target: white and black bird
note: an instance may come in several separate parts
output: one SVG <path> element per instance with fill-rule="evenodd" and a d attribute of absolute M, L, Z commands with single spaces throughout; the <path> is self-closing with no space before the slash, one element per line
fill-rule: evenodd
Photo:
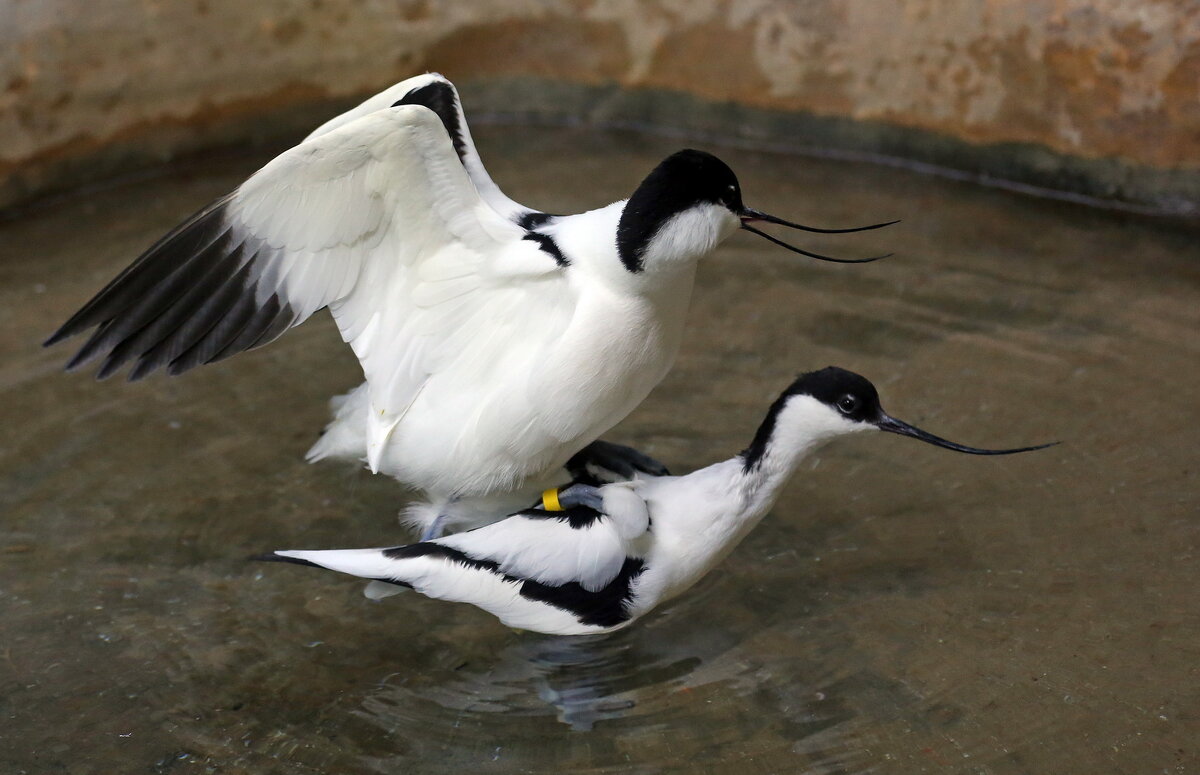
<path fill-rule="evenodd" d="M 495 615 L 507 626 L 553 634 L 591 634 L 620 629 L 690 587 L 722 560 L 767 513 L 802 459 L 826 440 L 873 429 L 900 434 L 953 450 L 978 455 L 1002 455 L 1041 449 L 1049 445 L 999 450 L 972 448 L 939 438 L 884 413 L 875 388 L 866 378 L 833 366 L 799 377 L 772 405 L 749 446 L 737 456 L 684 476 L 646 477 L 596 488 L 581 484 L 545 493 L 544 508 L 528 509 L 481 528 L 430 541 L 385 549 L 281 551 L 255 558 L 316 566 L 374 580 L 367 593 L 374 598 L 407 587 L 432 598 L 473 604 Z"/>
<path fill-rule="evenodd" d="M 633 410 L 668 371 L 679 347 L 698 260 L 740 227 L 761 234 L 751 223 L 762 221 L 813 231 L 860 231 L 811 229 L 747 208 L 734 173 L 714 155 L 684 150 L 664 160 L 627 199 L 582 214 L 559 216 L 530 210 L 505 197 L 481 165 L 453 85 L 434 73 L 404 81 L 329 122 L 153 245 L 51 336 L 48 345 L 95 327 L 95 331 L 68 364 L 70 370 L 102 358 L 97 377 L 105 377 L 132 363 L 131 381 L 162 368 L 173 375 L 268 343 L 325 307 L 361 363 L 366 382 L 333 402 L 334 418 L 307 457 L 359 459 L 445 505 L 458 499 L 509 493 L 555 480 L 564 464 Z"/>

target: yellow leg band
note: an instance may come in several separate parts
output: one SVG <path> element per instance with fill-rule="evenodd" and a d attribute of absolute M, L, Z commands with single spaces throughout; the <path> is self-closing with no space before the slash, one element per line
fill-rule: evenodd
<path fill-rule="evenodd" d="M 557 488 L 552 488 L 545 490 L 542 494 L 542 501 L 544 508 L 548 511 L 565 511 L 559 501 Z"/>

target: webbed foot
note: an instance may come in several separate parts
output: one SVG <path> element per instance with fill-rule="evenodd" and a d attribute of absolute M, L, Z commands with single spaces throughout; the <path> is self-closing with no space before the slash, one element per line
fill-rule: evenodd
<path fill-rule="evenodd" d="M 670 472 L 663 463 L 631 447 L 601 440 L 597 440 L 585 447 L 568 460 L 565 467 L 574 479 L 583 481 L 610 482 L 629 480 L 639 473 L 655 476 L 667 476 Z"/>

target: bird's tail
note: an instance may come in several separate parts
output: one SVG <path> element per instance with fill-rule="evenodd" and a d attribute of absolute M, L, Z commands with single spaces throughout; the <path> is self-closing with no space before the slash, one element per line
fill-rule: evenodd
<path fill-rule="evenodd" d="M 285 562 L 323 568 L 394 585 L 410 586 L 404 577 L 404 561 L 387 556 L 382 548 L 369 549 L 331 550 L 282 550 L 252 557 L 251 559 L 261 561 Z"/>
<path fill-rule="evenodd" d="M 319 438 L 305 455 L 307 461 L 311 463 L 328 458 L 361 461 L 367 458 L 366 420 L 369 408 L 367 387 L 365 383 L 347 393 L 330 399 L 332 417 Z"/>

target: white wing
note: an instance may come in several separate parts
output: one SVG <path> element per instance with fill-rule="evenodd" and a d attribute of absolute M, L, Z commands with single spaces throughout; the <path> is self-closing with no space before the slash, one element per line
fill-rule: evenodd
<path fill-rule="evenodd" d="M 369 98 L 357 106 L 320 126 L 306 138 L 312 139 L 374 112 L 403 104 L 423 105 L 438 115 L 463 165 L 483 200 L 504 217 L 510 220 L 535 211 L 516 202 L 506 196 L 492 180 L 483 165 L 471 135 L 457 90 L 449 80 L 437 73 L 428 73 L 404 80 Z"/>
<path fill-rule="evenodd" d="M 230 195 L 214 203 L 161 240 L 64 325 L 52 342 L 96 324 L 99 328 L 71 362 L 71 368 L 107 353 L 99 376 L 105 376 L 134 358 L 133 379 L 164 365 L 174 374 L 268 342 L 327 305 L 362 363 L 374 408 L 368 439 L 383 441 L 431 374 L 461 358 L 477 358 L 505 332 L 490 320 L 521 320 L 534 286 L 549 304 L 570 305 L 559 266 L 517 227 L 484 203 L 468 178 L 438 117 L 423 106 L 406 105 L 370 113 L 306 141 L 277 157 Z"/>

